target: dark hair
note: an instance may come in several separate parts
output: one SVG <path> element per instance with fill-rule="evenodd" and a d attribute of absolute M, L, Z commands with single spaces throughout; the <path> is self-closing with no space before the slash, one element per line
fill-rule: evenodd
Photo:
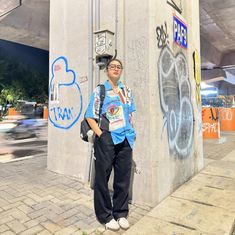
<path fill-rule="evenodd" d="M 118 61 L 123 68 L 122 62 L 118 59 L 114 58 L 114 59 L 109 60 L 106 65 L 106 69 L 107 71 L 108 67 L 112 61 Z"/>

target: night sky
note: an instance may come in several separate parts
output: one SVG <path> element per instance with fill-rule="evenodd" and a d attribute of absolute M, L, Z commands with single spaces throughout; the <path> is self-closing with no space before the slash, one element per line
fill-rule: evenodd
<path fill-rule="evenodd" d="M 21 63 L 26 69 L 33 70 L 40 72 L 44 74 L 48 74 L 49 66 L 49 53 L 48 51 L 20 44 L 0 39 L 0 59 L 9 60 L 17 63 Z"/>

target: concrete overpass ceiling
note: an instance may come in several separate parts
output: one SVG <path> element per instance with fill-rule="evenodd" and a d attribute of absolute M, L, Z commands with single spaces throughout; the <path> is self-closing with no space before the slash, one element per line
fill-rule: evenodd
<path fill-rule="evenodd" d="M 201 32 L 203 36 L 207 38 L 214 47 L 223 54 L 235 49 L 235 13 L 234 15 L 235 9 L 235 0 L 228 0 L 224 1 L 218 0 L 200 0 L 200 20 Z"/>
<path fill-rule="evenodd" d="M 228 0 L 224 1 L 218 0 L 200 0 L 200 19 L 201 41 L 201 55 L 202 67 L 208 69 L 212 69 L 219 66 L 235 65 L 235 0 Z M 22 0 L 22 5 L 8 14 L 2 15 L 19 4 L 20 0 L 0 0 L 0 16 L 3 15 L 0 19 L 0 39 L 11 41 L 22 44 L 46 50 L 49 50 L 49 4 L 50 0 Z M 202 80 L 217 78 L 235 84 L 235 74 L 234 70 L 230 68 L 229 70 L 227 69 L 222 72 L 223 76 L 218 76 L 218 74 L 213 77 L 213 71 L 211 75 L 207 73 L 202 73 Z"/>
<path fill-rule="evenodd" d="M 0 38 L 6 40 L 38 48 L 46 50 L 49 50 L 49 0 L 22 0 L 22 5 L 16 9 L 11 12 L 7 15 L 0 18 Z M 18 0 L 0 0 L 0 11 L 1 13 L 5 12 L 12 7 L 17 4 Z"/>
<path fill-rule="evenodd" d="M 8 11 L 9 12 L 13 9 L 19 6 L 20 4 L 20 0 L 7 0 L 9 1 L 4 0 L 0 0 L 0 20 L 7 16 L 8 15 Z"/>
<path fill-rule="evenodd" d="M 229 82 L 231 84 L 235 84 L 235 13 L 235 0 L 228 0 L 224 1 L 218 0 L 200 0 L 200 20 L 201 42 L 202 68 L 207 69 L 212 69 L 212 71 L 214 67 L 218 67 L 225 68 L 222 66 L 234 66 L 234 68 L 224 69 L 224 77 L 221 77 L 221 81 L 225 82 Z M 210 71 L 207 73 L 202 73 L 202 79 L 205 80 L 211 79 L 218 78 L 218 76 L 213 77 L 214 72 Z"/>

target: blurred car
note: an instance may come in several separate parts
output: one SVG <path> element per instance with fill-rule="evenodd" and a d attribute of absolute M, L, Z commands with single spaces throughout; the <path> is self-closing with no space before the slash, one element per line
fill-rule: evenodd
<path fill-rule="evenodd" d="M 17 121 L 15 120 L 7 120 L 0 122 L 0 132 L 7 132 L 13 128 L 17 126 Z"/>
<path fill-rule="evenodd" d="M 25 119 L 21 120 L 18 120 L 15 126 L 6 132 L 6 136 L 4 136 L 8 139 L 12 138 L 13 139 L 17 140 L 18 139 L 22 139 L 36 137 L 36 133 L 37 127 L 34 126 L 34 122 L 29 119 Z"/>

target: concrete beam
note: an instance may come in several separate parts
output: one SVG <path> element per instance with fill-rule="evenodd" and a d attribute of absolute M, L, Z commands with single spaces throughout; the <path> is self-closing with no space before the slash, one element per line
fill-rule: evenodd
<path fill-rule="evenodd" d="M 203 81 L 208 81 L 209 79 L 212 83 L 212 78 L 214 82 L 214 79 L 218 78 L 220 78 L 216 80 L 224 80 L 226 78 L 226 74 L 225 74 L 224 70 L 220 69 L 212 69 L 210 70 L 202 70 L 201 75 L 201 77 Z"/>
<path fill-rule="evenodd" d="M 210 63 L 215 65 L 219 65 L 221 61 L 222 54 L 206 39 L 201 34 L 200 38 L 201 42 L 201 56 L 203 59 L 204 63 Z M 203 62 L 202 65 L 203 67 Z"/>
<path fill-rule="evenodd" d="M 50 49 L 49 48 L 49 0 L 22 0 L 22 6 L 16 9 L 9 14 L 4 18 L 0 19 L 1 20 L 0 29 L 0 38 L 6 40 L 34 47 L 46 50 Z"/>
<path fill-rule="evenodd" d="M 222 57 L 220 65 L 222 66 L 233 65 L 235 66 L 235 51 L 231 51 L 231 52 L 224 54 Z"/>

